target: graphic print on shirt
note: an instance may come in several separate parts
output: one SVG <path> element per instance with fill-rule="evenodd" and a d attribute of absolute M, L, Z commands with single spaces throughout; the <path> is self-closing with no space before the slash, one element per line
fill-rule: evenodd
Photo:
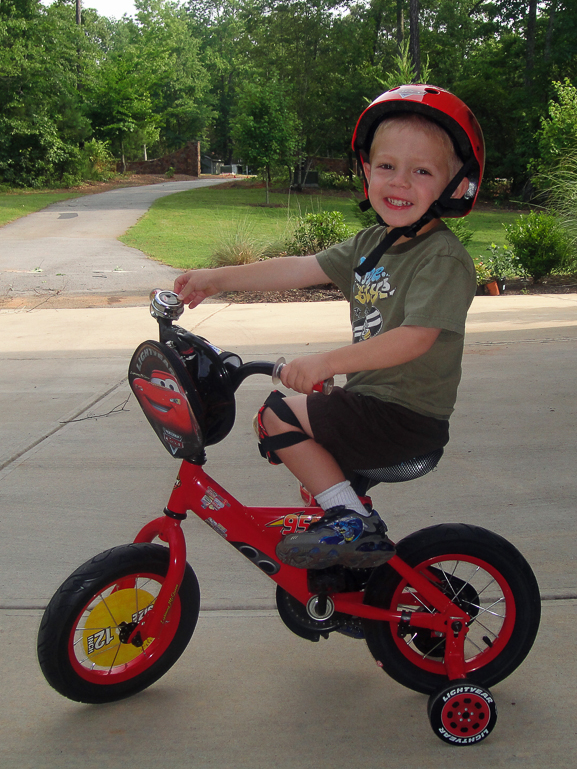
<path fill-rule="evenodd" d="M 377 267 L 361 278 L 356 277 L 353 293 L 354 308 L 352 326 L 354 343 L 366 340 L 378 334 L 382 328 L 383 320 L 381 313 L 378 308 L 374 306 L 377 301 L 387 299 L 394 295 L 396 288 L 391 287 L 390 276 L 382 267 Z M 360 261 L 360 265 L 365 260 L 364 256 Z"/>

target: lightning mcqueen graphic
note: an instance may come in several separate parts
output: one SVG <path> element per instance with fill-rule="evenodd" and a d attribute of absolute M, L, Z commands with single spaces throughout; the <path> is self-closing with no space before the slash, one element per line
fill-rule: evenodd
<path fill-rule="evenodd" d="M 188 402 L 176 378 L 164 371 L 154 370 L 151 375 L 150 381 L 142 378 L 134 378 L 133 383 L 133 388 L 144 411 L 149 419 L 167 428 L 183 434 L 195 433 L 194 424 L 192 419 Z"/>

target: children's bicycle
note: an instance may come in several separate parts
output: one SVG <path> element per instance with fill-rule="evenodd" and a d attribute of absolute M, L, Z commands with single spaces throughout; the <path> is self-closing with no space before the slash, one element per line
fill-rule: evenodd
<path fill-rule="evenodd" d="M 204 472 L 205 447 L 223 440 L 234 426 L 236 389 L 249 375 L 273 375 L 274 363 L 247 362 L 174 324 L 184 309 L 174 292 L 156 290 L 151 293 L 151 314 L 159 321 L 160 341 L 146 341 L 136 349 L 129 366 L 129 383 L 151 425 L 170 454 L 183 461 L 164 514 L 143 527 L 132 544 L 116 547 L 97 555 L 74 572 L 55 593 L 42 618 L 38 641 L 38 656 L 45 678 L 61 695 L 84 703 L 106 703 L 133 695 L 157 681 L 180 657 L 194 632 L 200 609 L 200 593 L 195 573 L 186 560 L 185 541 L 181 525 L 191 510 L 276 583 L 276 601 L 280 617 L 289 629 L 302 638 L 314 642 L 335 632 L 365 640 L 378 665 L 395 680 L 411 689 L 429 695 L 428 714 L 434 733 L 445 742 L 461 745 L 475 744 L 486 738 L 495 726 L 498 711 L 489 688 L 511 674 L 524 660 L 534 641 L 540 621 L 540 597 L 536 579 L 524 557 L 503 537 L 475 525 L 442 523 L 413 533 L 396 544 L 396 554 L 385 564 L 372 569 L 350 569 L 340 566 L 319 570 L 303 570 L 279 563 L 274 551 L 281 537 L 306 529 L 323 514 L 312 499 L 297 507 L 246 507 Z M 355 474 L 352 483 L 357 493 L 369 504 L 368 490 L 378 482 L 403 482 L 422 476 L 437 466 L 442 450 L 398 465 Z"/>

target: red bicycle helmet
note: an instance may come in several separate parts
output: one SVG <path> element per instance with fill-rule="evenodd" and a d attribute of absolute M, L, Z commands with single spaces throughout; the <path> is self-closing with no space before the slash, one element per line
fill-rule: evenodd
<path fill-rule="evenodd" d="M 407 227 L 393 229 L 374 251 L 356 271 L 361 276 L 374 267 L 386 249 L 402 236 L 413 238 L 423 226 L 434 218 L 447 217 L 457 218 L 465 216 L 472 210 L 477 198 L 483 173 L 485 151 L 482 131 L 473 113 L 458 97 L 439 87 L 422 84 L 411 84 L 396 87 L 378 96 L 361 115 L 356 125 L 352 141 L 352 147 L 362 170 L 366 199 L 360 205 L 364 211 L 371 206 L 368 196 L 368 187 L 364 173 L 363 163 L 368 161 L 371 144 L 378 125 L 388 117 L 408 113 L 419 114 L 443 127 L 452 140 L 458 157 L 463 161 L 463 165 L 438 198 L 418 221 Z M 469 179 L 469 188 L 462 198 L 451 197 L 464 178 Z"/>

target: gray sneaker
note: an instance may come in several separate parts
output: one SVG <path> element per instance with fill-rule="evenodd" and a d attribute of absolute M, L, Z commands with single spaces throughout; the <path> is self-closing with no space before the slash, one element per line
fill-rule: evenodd
<path fill-rule="evenodd" d="M 395 554 L 395 547 L 386 534 L 387 527 L 374 509 L 369 517 L 363 516 L 342 506 L 338 506 L 326 511 L 321 519 L 310 525 L 306 532 L 289 535 L 280 541 L 276 549 L 277 556 L 282 563 L 298 568 L 315 569 L 323 569 L 337 564 L 350 568 L 370 568 L 383 564 Z"/>

